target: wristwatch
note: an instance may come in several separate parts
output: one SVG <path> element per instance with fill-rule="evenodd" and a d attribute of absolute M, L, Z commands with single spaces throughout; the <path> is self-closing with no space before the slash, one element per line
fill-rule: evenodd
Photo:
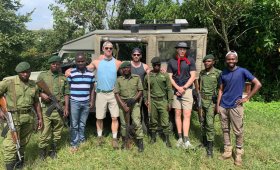
<path fill-rule="evenodd" d="M 187 90 L 187 88 L 185 87 L 182 88 L 185 90 Z"/>

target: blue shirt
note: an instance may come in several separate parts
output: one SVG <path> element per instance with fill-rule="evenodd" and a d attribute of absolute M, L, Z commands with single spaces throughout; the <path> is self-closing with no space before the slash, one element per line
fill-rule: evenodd
<path fill-rule="evenodd" d="M 75 69 L 72 69 L 70 74 L 68 78 L 67 79 L 70 85 L 70 98 L 77 101 L 88 101 L 90 97 L 90 91 L 91 87 L 94 82 L 94 74 L 88 70 L 86 69 L 84 73 L 81 72 L 76 69 L 78 68 L 73 68 Z"/>
<path fill-rule="evenodd" d="M 237 67 L 235 70 L 231 71 L 227 69 L 223 70 L 218 83 L 223 84 L 224 88 L 222 96 L 220 105 L 224 108 L 235 108 L 236 106 L 235 102 L 239 99 L 241 99 L 246 80 L 252 81 L 255 77 L 246 69 L 245 68 Z"/>
<path fill-rule="evenodd" d="M 115 60 L 113 57 L 111 60 L 106 60 L 104 59 L 99 62 L 97 72 L 97 89 L 105 91 L 108 91 L 113 90 L 116 83 L 117 77 L 117 72 Z"/>

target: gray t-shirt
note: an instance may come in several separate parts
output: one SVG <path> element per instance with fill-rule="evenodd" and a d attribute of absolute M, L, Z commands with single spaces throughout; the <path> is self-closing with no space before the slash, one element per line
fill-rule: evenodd
<path fill-rule="evenodd" d="M 190 71 L 196 71 L 196 69 L 195 62 L 193 58 L 188 58 L 189 62 L 190 60 L 190 65 L 189 65 L 185 62 L 187 61 L 181 60 L 180 67 L 180 75 L 178 75 L 178 66 L 177 59 L 175 59 L 173 58 L 168 61 L 167 72 L 169 73 L 173 73 L 172 79 L 173 78 L 174 82 L 175 81 L 177 85 L 181 86 L 185 85 L 188 80 L 189 80 L 190 76 Z M 192 88 L 192 86 L 188 87 L 191 88 Z"/>

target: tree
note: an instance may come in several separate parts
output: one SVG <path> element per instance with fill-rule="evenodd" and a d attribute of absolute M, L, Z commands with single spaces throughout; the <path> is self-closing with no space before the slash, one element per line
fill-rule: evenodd
<path fill-rule="evenodd" d="M 25 44 L 30 43 L 31 39 L 31 32 L 26 29 L 25 23 L 30 21 L 30 15 L 33 13 L 31 12 L 24 15 L 17 14 L 18 9 L 22 6 L 18 0 L 0 0 L 0 57 L 0 77 L 1 79 L 6 76 L 15 74 L 14 68 L 21 59 L 19 56 L 24 49 Z"/>

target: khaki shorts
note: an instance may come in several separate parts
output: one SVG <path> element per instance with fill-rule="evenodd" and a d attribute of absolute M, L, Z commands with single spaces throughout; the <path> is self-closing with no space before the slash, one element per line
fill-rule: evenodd
<path fill-rule="evenodd" d="M 193 102 L 192 89 L 187 89 L 182 97 L 178 98 L 178 96 L 174 95 L 173 100 L 172 107 L 176 109 L 191 110 L 192 110 Z"/>
<path fill-rule="evenodd" d="M 111 116 L 112 117 L 119 117 L 119 109 L 118 104 L 116 100 L 115 96 L 113 92 L 108 93 L 104 93 L 101 92 L 97 93 L 96 94 L 96 118 L 99 119 L 104 119 L 106 117 L 107 107 L 108 106 Z"/>

